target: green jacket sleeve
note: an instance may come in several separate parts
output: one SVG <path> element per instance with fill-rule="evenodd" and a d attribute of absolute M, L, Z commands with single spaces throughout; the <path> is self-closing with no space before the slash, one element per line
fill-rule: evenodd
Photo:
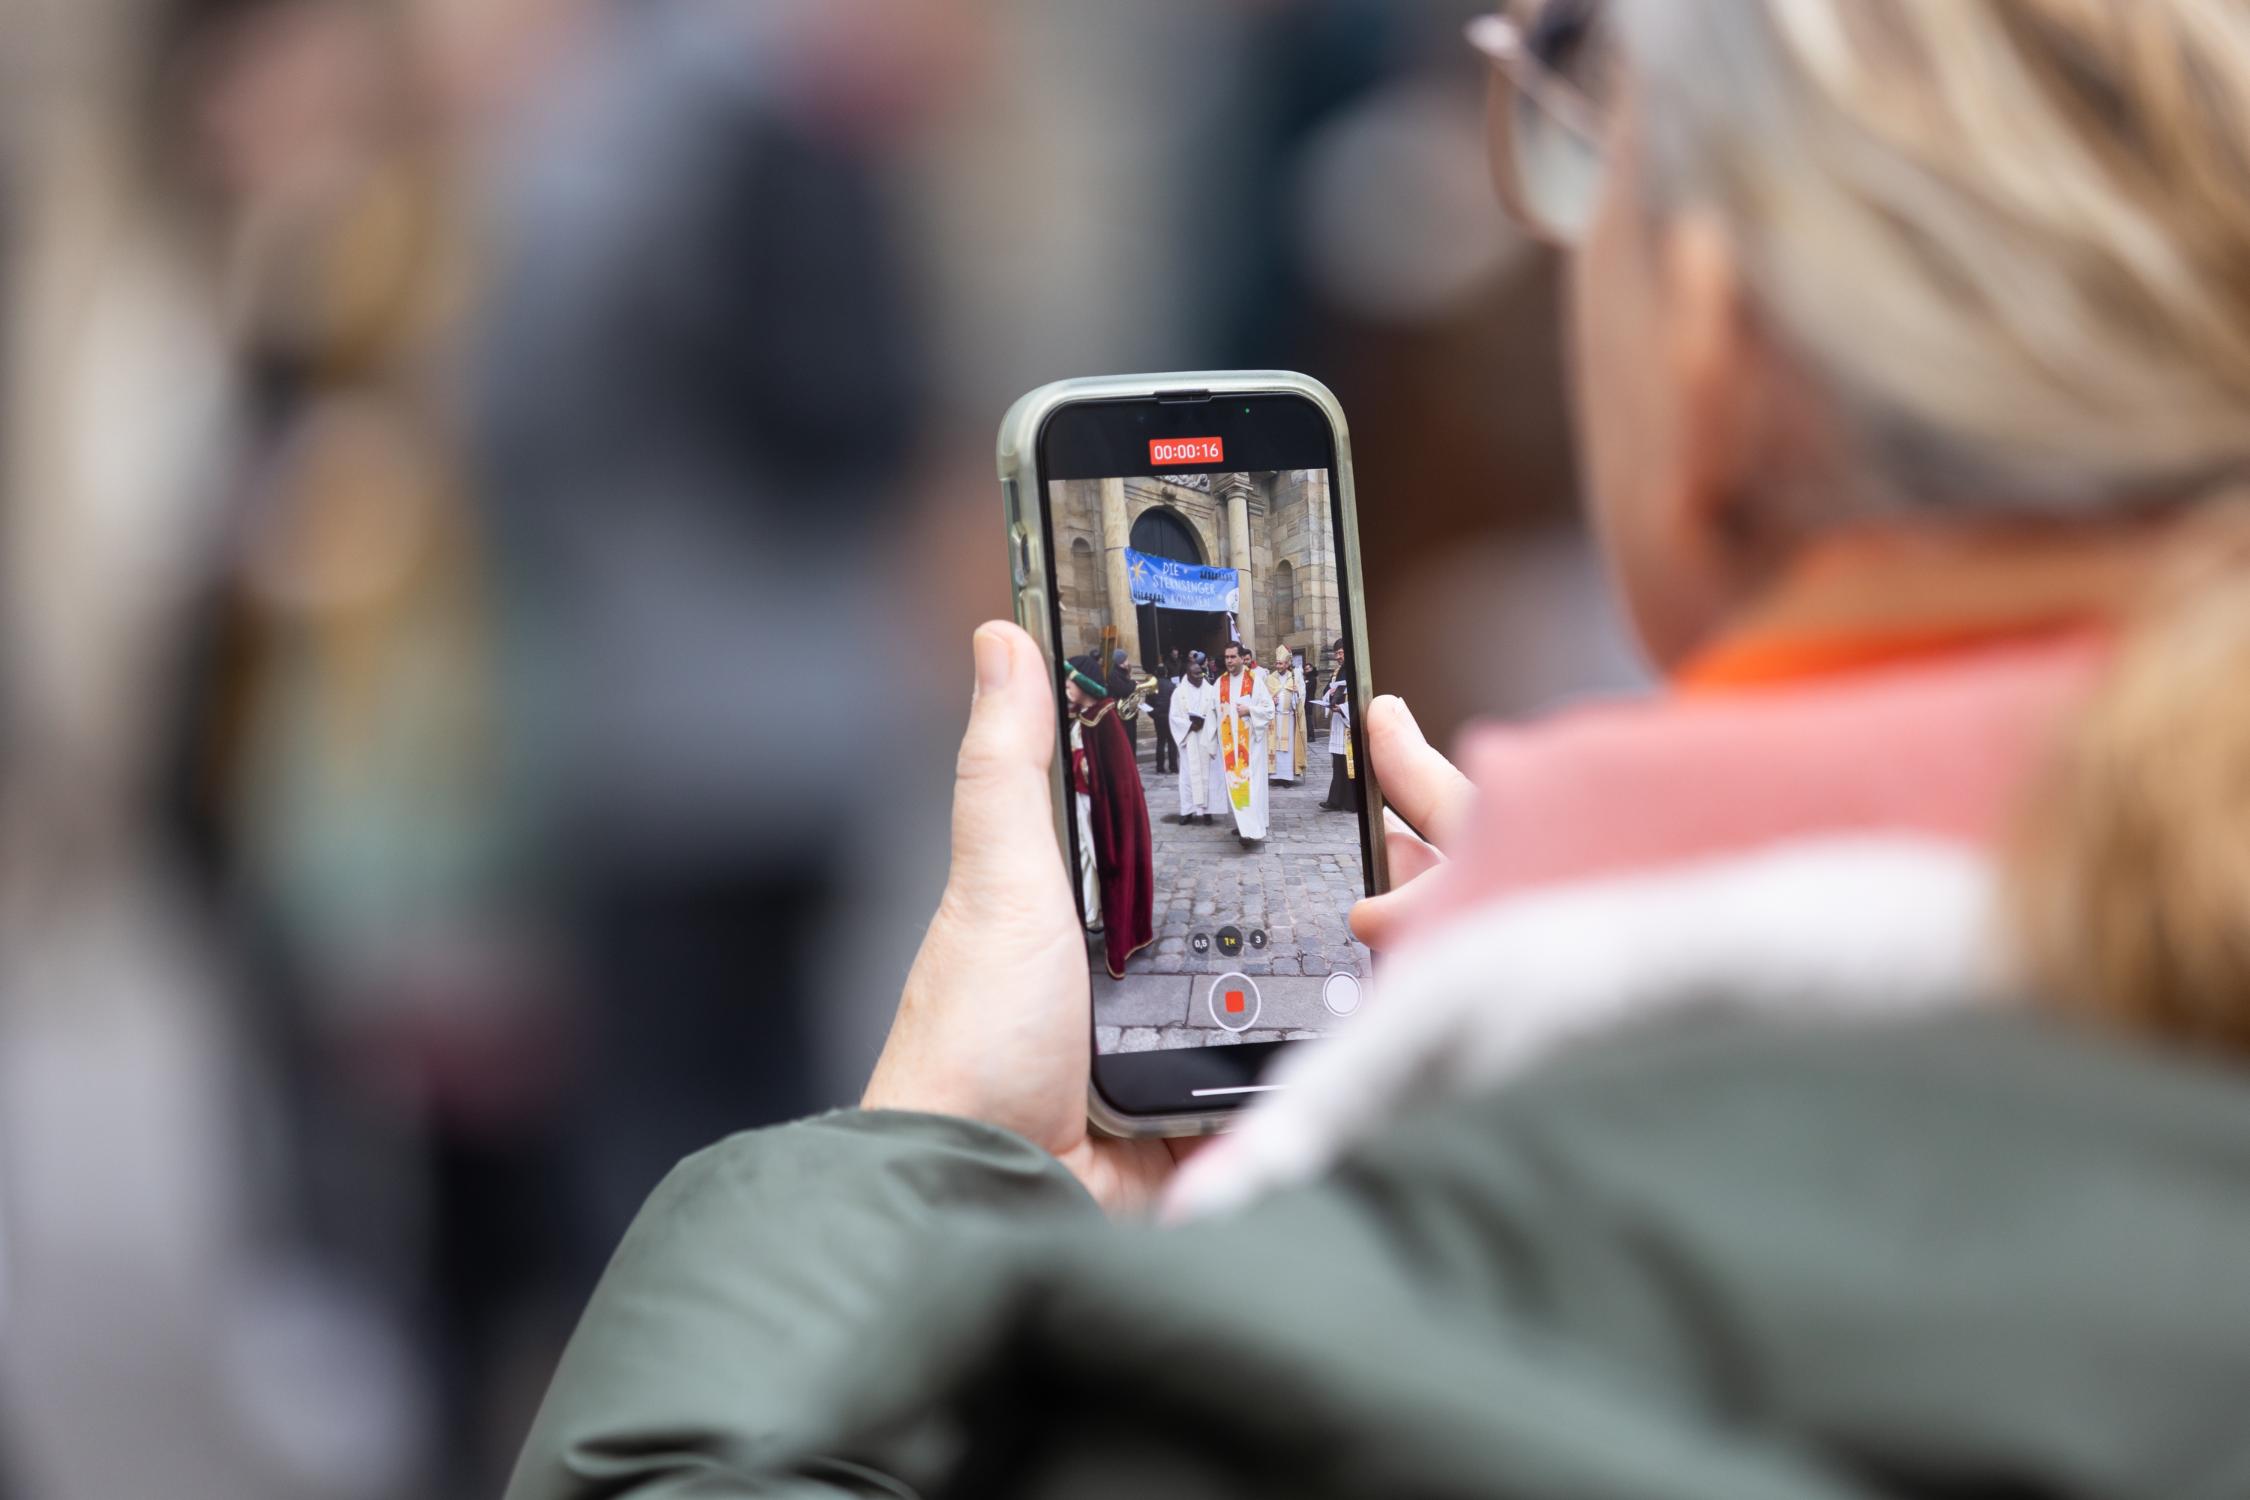
<path fill-rule="evenodd" d="M 1064 1168 L 1020 1137 L 966 1120 L 896 1113 L 845 1112 L 733 1137 L 685 1161 L 653 1194 L 615 1255 L 566 1351 L 511 1481 L 507 1500 L 568 1500 L 886 1493 L 850 1467 L 792 1464 L 802 1479 L 759 1478 L 762 1455 L 798 1452 L 808 1430 L 828 1430 L 835 1420 L 832 1381 L 934 1256 L 955 1251 L 975 1237 L 1098 1217 L 1096 1206 Z"/>

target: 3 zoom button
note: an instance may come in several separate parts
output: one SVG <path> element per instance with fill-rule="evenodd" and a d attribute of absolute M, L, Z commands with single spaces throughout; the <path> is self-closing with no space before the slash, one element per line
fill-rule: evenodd
<path fill-rule="evenodd" d="M 1254 1025 L 1262 1008 L 1262 1000 L 1256 985 L 1246 974 L 1228 973 L 1216 977 L 1207 993 L 1207 1007 L 1214 1023 L 1226 1031 L 1237 1033 L 1246 1031 Z"/>

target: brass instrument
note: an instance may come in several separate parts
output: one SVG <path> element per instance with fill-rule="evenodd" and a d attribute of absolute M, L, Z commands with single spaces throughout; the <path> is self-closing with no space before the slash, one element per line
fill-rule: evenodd
<path fill-rule="evenodd" d="M 1117 706 L 1120 719 L 1129 720 L 1137 718 L 1150 697 L 1158 690 L 1159 682 L 1157 678 L 1136 672 L 1132 674 L 1135 681 L 1135 689 Z"/>

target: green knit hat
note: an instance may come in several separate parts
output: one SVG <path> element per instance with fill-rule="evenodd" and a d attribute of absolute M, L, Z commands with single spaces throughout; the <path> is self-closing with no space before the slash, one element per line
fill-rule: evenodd
<path fill-rule="evenodd" d="M 1088 654 L 1069 659 L 1064 666 L 1064 677 L 1066 681 L 1075 681 L 1083 691 L 1096 698 L 1105 699 L 1109 696 L 1107 688 L 1100 678 L 1099 663 L 1093 655 Z"/>

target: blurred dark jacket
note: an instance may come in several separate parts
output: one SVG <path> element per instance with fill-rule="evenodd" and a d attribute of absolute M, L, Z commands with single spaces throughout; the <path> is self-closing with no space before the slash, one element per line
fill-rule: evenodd
<path fill-rule="evenodd" d="M 1519 1086 L 1430 1108 L 1356 1150 L 1320 1185 L 1273 1194 L 1239 1215 L 1163 1232 L 1109 1226 L 1063 1168 L 1019 1138 L 960 1120 L 846 1112 L 728 1141 L 681 1165 L 639 1218 L 578 1331 L 513 1479 L 512 1500 L 680 1496 L 1629 1496 L 1644 1500 L 1804 1500 L 1972 1494 L 2170 1500 L 2250 1493 L 2250 1259 L 2250 1089 L 2228 1068 L 2090 1039 L 2027 1015 L 1991 1014 L 1872 1031 L 1702 1023 L 1592 1047 Z"/>
<path fill-rule="evenodd" d="M 573 73 L 518 141 L 496 210 L 492 291 L 474 373 L 476 429 L 503 613 L 509 734 L 550 909 L 588 1003 L 587 1073 L 571 1097 L 572 1177 L 583 1185 L 589 1241 L 606 1249 L 652 1187 L 683 1155 L 726 1133 L 821 1107 L 816 1003 L 828 939 L 862 869 L 853 857 L 890 832 L 899 757 L 920 747 L 898 731 L 898 694 L 884 682 L 902 630 L 886 548 L 918 439 L 923 358 L 875 146 L 792 87 L 782 29 L 803 7 L 646 0 L 604 9 Z"/>
<path fill-rule="evenodd" d="M 924 358 L 877 158 L 869 148 L 793 105 L 758 6 L 655 0 L 613 10 L 553 108 L 526 131 L 498 213 L 495 288 L 477 370 L 478 428 L 517 651 L 519 738 L 567 832 L 617 856 L 672 866 L 769 850 L 777 864 L 830 837 L 864 788 L 884 725 L 871 664 L 891 653 L 878 553 L 918 437 Z"/>

